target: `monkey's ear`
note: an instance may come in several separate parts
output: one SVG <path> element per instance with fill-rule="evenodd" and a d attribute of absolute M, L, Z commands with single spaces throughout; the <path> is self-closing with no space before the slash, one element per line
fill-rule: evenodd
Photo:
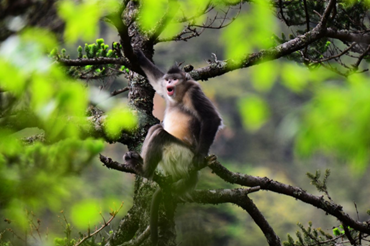
<path fill-rule="evenodd" d="M 167 72 L 167 74 L 182 74 L 183 72 L 180 68 L 179 66 L 175 65 L 173 65 Z"/>
<path fill-rule="evenodd" d="M 184 62 L 185 61 L 181 62 L 177 63 L 179 62 L 175 62 L 175 65 L 180 68 L 181 68 L 181 66 Z"/>

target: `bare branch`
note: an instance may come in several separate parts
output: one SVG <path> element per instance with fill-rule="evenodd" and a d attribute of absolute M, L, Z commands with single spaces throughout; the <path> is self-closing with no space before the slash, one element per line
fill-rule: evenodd
<path fill-rule="evenodd" d="M 325 28 L 331 12 L 335 6 L 336 0 L 329 0 L 329 2 L 320 21 L 318 25 L 316 26 L 320 29 L 321 29 Z"/>
<path fill-rule="evenodd" d="M 114 90 L 116 91 L 111 92 L 111 96 L 115 96 L 119 94 L 120 94 L 129 90 L 129 87 L 126 87 L 118 90 Z"/>
<path fill-rule="evenodd" d="M 123 204 L 122 202 L 121 205 L 117 211 L 113 211 L 109 220 L 103 224 L 102 224 L 100 228 L 96 230 L 92 233 L 91 234 L 89 233 L 78 242 L 73 246 L 78 246 L 85 242 L 88 239 L 96 235 L 111 223 L 112 221 L 116 216 L 119 210 L 122 208 Z"/>
<path fill-rule="evenodd" d="M 304 58 L 304 59 L 312 64 L 317 64 L 329 61 L 333 59 L 336 59 L 344 55 L 351 50 L 354 45 L 356 45 L 356 43 L 352 43 L 350 46 L 341 52 L 335 55 L 324 58 L 320 60 L 316 60 L 318 61 L 313 60 L 313 61 L 307 58 Z M 302 55 L 303 57 L 303 54 Z"/>
<path fill-rule="evenodd" d="M 201 191 L 197 190 L 191 193 L 192 199 L 195 202 L 201 203 L 203 204 L 208 203 L 212 204 L 227 203 L 233 203 L 239 206 L 249 213 L 255 222 L 260 228 L 264 234 L 270 246 L 271 245 L 277 246 L 281 245 L 280 240 L 272 228 L 257 207 L 253 202 L 248 196 L 248 194 L 258 191 L 261 187 L 257 186 L 249 189 L 238 188 L 230 190 L 229 189 L 219 190 L 213 190 Z"/>
<path fill-rule="evenodd" d="M 357 61 L 353 66 L 354 69 L 357 70 L 361 62 L 366 55 L 368 55 L 368 54 L 370 50 L 370 45 L 368 45 L 368 46 L 364 52 L 360 55 Z"/>
<path fill-rule="evenodd" d="M 293 197 L 306 203 L 314 206 L 337 218 L 339 220 L 357 230 L 366 233 L 370 233 L 370 228 L 368 222 L 362 223 L 364 222 L 356 221 L 343 211 L 343 207 L 334 203 L 324 200 L 323 196 L 318 197 L 308 193 L 300 188 L 288 185 L 269 179 L 266 177 L 264 178 L 256 177 L 244 174 L 235 173 L 231 172 L 224 167 L 216 161 L 209 164 L 209 166 L 213 172 L 226 181 L 229 182 L 251 187 L 260 186 L 262 190 L 267 190 Z"/>

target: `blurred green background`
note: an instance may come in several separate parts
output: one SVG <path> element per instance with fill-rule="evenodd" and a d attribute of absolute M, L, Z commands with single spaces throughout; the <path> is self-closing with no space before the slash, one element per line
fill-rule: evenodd
<path fill-rule="evenodd" d="M 4 89 L 0 94 L 0 245 L 58 245 L 67 242 L 54 239 L 67 237 L 77 238 L 79 234 L 97 228 L 117 210 L 123 205 L 114 221 L 107 227 L 101 236 L 107 236 L 118 224 L 132 204 L 134 176 L 105 168 L 98 159 L 98 152 L 120 162 L 127 148 L 120 144 L 108 144 L 99 139 L 86 138 L 78 126 L 84 123 L 85 110 L 90 101 L 116 117 L 116 111 L 126 107 L 127 93 L 110 98 L 108 93 L 128 85 L 123 76 L 83 81 L 77 81 L 66 75 L 66 71 L 55 65 L 45 54 L 60 43 L 62 32 L 55 37 L 42 29 L 31 29 L 17 36 L 11 36 L 2 42 L 0 48 L 0 89 Z M 332 172 L 328 182 L 328 190 L 334 202 L 341 205 L 349 215 L 366 221 L 370 202 L 370 185 L 368 165 L 369 157 L 370 88 L 367 74 L 354 75 L 345 79 L 322 68 L 311 71 L 285 58 L 234 71 L 200 83 L 205 93 L 215 104 L 221 113 L 225 127 L 219 132 L 210 152 L 217 155 L 221 163 L 231 171 L 268 178 L 299 187 L 316 195 L 323 195 L 311 184 L 305 173 L 328 169 Z M 186 42 L 161 43 L 156 46 L 154 61 L 164 71 L 176 61 L 192 65 L 196 68 L 206 66 L 213 52 L 221 60 L 271 46 L 270 31 L 286 32 L 265 8 L 248 9 L 226 30 L 207 30 L 199 37 Z M 246 213 L 235 205 L 205 205 L 186 204 L 178 206 L 177 215 L 178 240 L 184 245 L 260 245 L 266 242 L 263 234 Z M 330 232 L 339 223 L 321 211 L 292 198 L 266 191 L 258 191 L 250 196 L 283 241 L 288 233 L 295 234 L 298 222 L 307 225 L 311 220 L 314 226 Z M 103 37 L 106 44 L 119 41 L 115 29 L 99 20 L 100 12 L 87 4 L 79 9 L 66 0 L 59 10 L 66 23 L 64 42 L 58 46 L 65 49 L 73 57 L 77 57 L 77 47 Z M 206 168 L 201 171 L 201 179 L 198 189 L 216 189 L 239 187 L 224 182 Z M 114 121 L 111 131 L 113 137 L 123 129 L 133 127 L 137 122 L 133 119 L 128 122 L 120 120 Z M 160 120 L 163 116 L 164 102 L 158 95 L 155 99 L 154 113 Z M 42 141 L 24 145 L 24 138 L 41 134 Z M 265 20 L 257 26 L 247 18 L 261 18 Z M 86 13 L 76 22 L 75 14 Z M 70 235 L 65 229 L 72 228 Z M 43 133 L 49 136 L 43 140 Z"/>

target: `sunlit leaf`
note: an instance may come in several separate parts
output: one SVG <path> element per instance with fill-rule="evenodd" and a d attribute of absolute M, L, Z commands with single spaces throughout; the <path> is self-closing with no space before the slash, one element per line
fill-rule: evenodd
<path fill-rule="evenodd" d="M 17 199 L 16 199 L 12 201 L 11 200 L 10 204 L 7 209 L 5 209 L 4 214 L 6 214 L 7 218 L 8 219 L 14 223 L 14 225 L 22 230 L 26 230 L 28 225 L 28 219 L 27 212 L 23 206 L 23 202 Z"/>
<path fill-rule="evenodd" d="M 19 95 L 24 91 L 26 83 L 26 75 L 21 71 L 19 69 L 12 65 L 8 62 L 2 59 L 0 59 L 0 88 L 4 90 L 4 91 L 8 91 L 14 93 L 15 95 Z"/>
<path fill-rule="evenodd" d="M 67 42 L 71 43 L 76 41 L 80 38 L 87 39 L 92 39 L 96 34 L 98 30 L 98 22 L 101 16 L 103 9 L 94 1 L 87 1 L 77 4 L 71 0 L 62 0 L 58 5 L 58 13 L 61 18 L 66 22 L 66 26 L 64 36 Z"/>
<path fill-rule="evenodd" d="M 350 78 L 349 83 L 344 86 L 330 84 L 320 87 L 317 91 L 313 100 L 307 105 L 301 127 L 300 128 L 296 143 L 296 149 L 300 155 L 309 156 L 318 152 L 342 159 L 351 165 L 356 172 L 360 172 L 365 169 L 370 158 L 368 151 L 370 144 L 370 138 L 368 134 L 369 127 L 367 122 L 370 122 L 370 100 L 368 96 L 370 92 L 370 87 L 365 76 L 357 76 L 354 78 Z"/>
<path fill-rule="evenodd" d="M 180 1 L 180 7 L 181 9 L 180 14 L 182 14 L 184 18 L 189 18 L 189 17 L 195 21 L 195 22 L 200 24 L 205 20 L 206 16 L 206 15 L 203 14 L 209 6 L 209 1 L 203 0 L 186 0 L 184 1 Z"/>
<path fill-rule="evenodd" d="M 54 92 L 54 88 L 52 84 L 44 76 L 34 75 L 31 86 L 32 95 L 31 100 L 31 105 L 35 111 L 36 114 L 40 117 L 44 119 L 47 119 L 50 115 L 53 110 L 55 110 L 56 104 L 54 99 L 53 98 Z"/>
<path fill-rule="evenodd" d="M 140 19 L 139 19 L 141 26 L 144 30 L 150 30 L 158 25 L 158 23 L 163 17 L 168 7 L 168 1 L 166 0 L 143 0 L 145 1 L 141 1 L 142 7 L 140 13 Z"/>
<path fill-rule="evenodd" d="M 253 87 L 257 90 L 262 92 L 270 90 L 277 78 L 278 72 L 279 72 L 279 68 L 277 63 L 269 62 L 265 62 L 267 63 L 263 63 L 256 66 L 251 69 L 251 80 Z"/>
<path fill-rule="evenodd" d="M 222 41 L 225 45 L 225 51 L 228 58 L 232 58 L 238 61 L 244 57 L 248 53 L 251 51 L 252 45 L 249 37 L 253 35 L 247 31 L 248 27 L 247 23 L 251 20 L 246 16 L 241 16 L 238 18 L 227 28 L 223 30 L 221 38 Z M 240 40 L 248 40 L 241 43 Z M 231 37 L 239 37 L 237 38 L 229 38 Z"/>
<path fill-rule="evenodd" d="M 294 92 L 300 92 L 304 89 L 307 84 L 308 83 L 309 73 L 308 69 L 304 67 L 290 63 L 285 63 L 282 68 L 281 74 L 282 78 L 282 83 L 289 89 Z"/>
<path fill-rule="evenodd" d="M 104 124 L 104 128 L 108 136 L 114 139 L 118 139 L 121 135 L 122 130 L 128 130 L 133 128 L 137 125 L 137 121 L 136 117 L 131 111 L 126 108 L 122 107 L 116 107 L 109 112 L 105 122 Z"/>
<path fill-rule="evenodd" d="M 238 102 L 238 106 L 243 122 L 243 126 L 247 129 L 251 131 L 255 131 L 259 129 L 268 119 L 270 114 L 268 106 L 266 102 L 261 98 L 255 95 L 250 95 L 240 99 Z"/>
<path fill-rule="evenodd" d="M 1 137 L 0 146 L 0 153 L 7 154 L 5 155 L 12 156 L 16 155 L 19 153 L 19 149 L 21 149 L 21 145 L 22 146 L 19 140 L 13 135 L 9 131 L 1 129 L 0 132 L 0 139 Z"/>
<path fill-rule="evenodd" d="M 49 31 L 45 29 L 37 28 L 33 27 L 35 28 L 28 28 L 22 32 L 21 37 L 24 41 L 29 42 L 34 42 L 39 44 L 43 49 L 45 53 L 50 52 L 53 48 L 57 47 L 58 42 L 54 34 Z"/>
<path fill-rule="evenodd" d="M 70 216 L 74 225 L 75 225 L 81 230 L 86 230 L 88 227 L 93 228 L 98 224 L 101 219 L 100 212 L 101 212 L 99 203 L 95 200 L 91 199 L 86 199 L 76 204 L 72 207 Z"/>
<path fill-rule="evenodd" d="M 226 55 L 228 58 L 237 60 L 235 61 L 243 62 L 241 59 L 245 58 L 247 54 L 252 52 L 255 49 L 266 49 L 273 46 L 274 42 L 272 35 L 277 28 L 275 17 L 270 5 L 267 0 L 253 2 L 249 6 L 248 12 L 240 14 L 227 28 L 223 29 L 221 39 L 225 47 Z M 264 20 L 262 21 L 254 21 L 256 20 Z"/>

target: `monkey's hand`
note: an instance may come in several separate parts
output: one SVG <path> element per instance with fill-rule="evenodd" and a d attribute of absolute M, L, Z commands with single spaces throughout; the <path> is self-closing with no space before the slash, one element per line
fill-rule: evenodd
<path fill-rule="evenodd" d="M 197 154 L 194 155 L 192 162 L 194 166 L 196 169 L 200 169 L 206 166 L 206 156 L 202 154 L 197 153 Z"/>
<path fill-rule="evenodd" d="M 125 163 L 133 168 L 137 174 L 142 175 L 143 175 L 143 160 L 141 156 L 137 152 L 133 151 L 128 151 L 123 157 L 123 159 Z"/>

